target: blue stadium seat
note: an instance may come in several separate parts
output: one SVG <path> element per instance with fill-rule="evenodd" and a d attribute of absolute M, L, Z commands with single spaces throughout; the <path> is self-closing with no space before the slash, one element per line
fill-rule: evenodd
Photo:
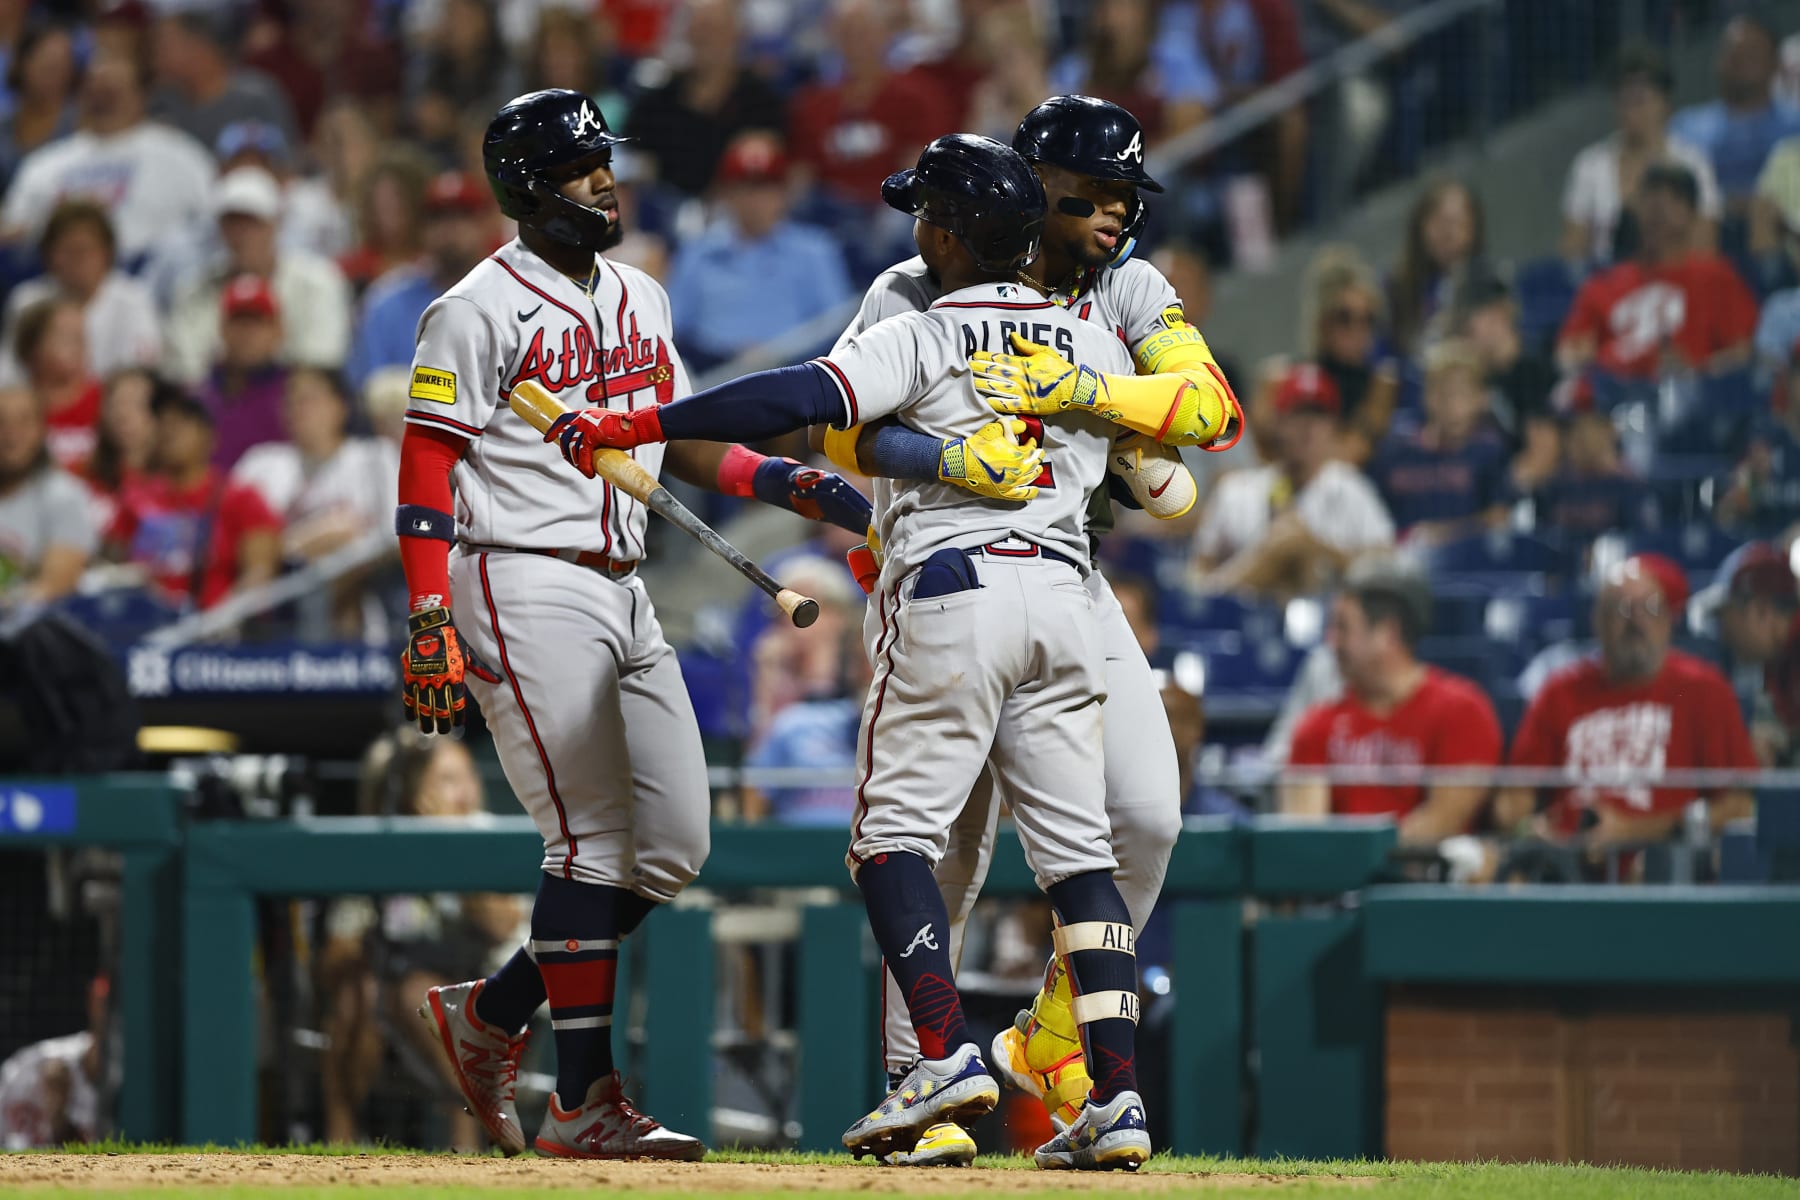
<path fill-rule="evenodd" d="M 1435 548 L 1429 553 L 1429 566 L 1434 577 L 1451 574 L 1461 575 L 1472 572 L 1517 574 L 1522 573 L 1560 574 L 1566 570 L 1568 562 L 1565 552 L 1548 541 L 1536 537 L 1501 531 L 1455 541 Z"/>
<path fill-rule="evenodd" d="M 1547 595 L 1515 594 L 1494 596 L 1486 601 L 1482 631 L 1488 639 L 1532 650 L 1555 641 L 1567 640 L 1577 636 L 1585 623 L 1583 616 L 1586 607 L 1567 593 Z"/>
<path fill-rule="evenodd" d="M 1740 544 L 1740 540 L 1710 524 L 1693 522 L 1661 531 L 1633 533 L 1627 540 L 1628 553 L 1659 553 L 1675 560 L 1690 572 L 1714 570 Z"/>
<path fill-rule="evenodd" d="M 1415 651 L 1420 660 L 1472 680 L 1487 691 L 1514 677 L 1523 666 L 1525 655 L 1517 645 L 1494 641 L 1482 636 L 1439 636 L 1422 638 Z"/>
<path fill-rule="evenodd" d="M 113 647 L 124 647 L 157 628 L 172 623 L 180 614 L 177 608 L 145 589 L 139 588 L 115 588 L 100 593 L 71 595 L 57 604 L 59 610 Z"/>

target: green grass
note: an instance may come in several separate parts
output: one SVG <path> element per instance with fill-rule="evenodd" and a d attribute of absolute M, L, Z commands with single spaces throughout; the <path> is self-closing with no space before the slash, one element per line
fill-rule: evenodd
<path fill-rule="evenodd" d="M 1146 1180 L 1142 1194 L 1212 1200 L 1285 1200 L 1289 1197 L 1373 1197 L 1383 1200 L 1754 1200 L 1800 1196 L 1800 1181 L 1770 1177 L 1535 1164 L 1425 1164 L 1371 1161 L 1291 1161 L 1162 1156 L 1147 1164 L 1140 1175 L 1190 1174 L 1197 1177 L 1190 1188 L 1164 1180 Z M 995 1191 L 1006 1197 L 1076 1197 L 1094 1193 L 1133 1194 L 1129 1176 L 1085 1177 L 1096 1186 L 1071 1191 L 1067 1186 L 1031 1187 L 1023 1173 L 1032 1169 L 1027 1158 L 983 1157 L 976 1166 L 1022 1173 L 1001 1185 L 980 1171 L 939 1170 L 912 1175 L 863 1165 L 854 1168 L 844 1155 L 790 1152 L 732 1151 L 711 1154 L 708 1162 L 842 1168 L 843 1188 L 786 1192 L 771 1178 L 768 1190 L 632 1190 L 644 1195 L 679 1195 L 684 1200 L 757 1200 L 797 1194 L 812 1200 L 867 1200 L 872 1193 L 934 1197 Z M 267 1187 L 230 1183 L 202 1186 L 169 1185 L 112 1189 L 89 1193 L 110 1200 L 164 1200 L 189 1195 L 218 1200 L 278 1197 L 282 1200 L 342 1200 L 347 1193 L 380 1190 L 382 1200 L 535 1200 L 557 1187 L 540 1184 L 485 1187 L 476 1182 L 447 1186 L 385 1181 L 378 1173 L 366 1185 Z M 255 1158 L 289 1155 L 415 1157 L 441 1167 L 447 1155 L 395 1147 L 189 1147 L 108 1143 L 68 1148 L 66 1153 L 232 1155 Z M 58 1193 L 49 1185 L 32 1185 L 6 1194 L 44 1196 Z M 1253 1175 L 1272 1181 L 1214 1182 L 1203 1177 Z M 608 1163 L 609 1192 L 616 1191 L 617 1167 Z M 1365 1180 L 1363 1186 L 1346 1186 L 1346 1180 Z"/>

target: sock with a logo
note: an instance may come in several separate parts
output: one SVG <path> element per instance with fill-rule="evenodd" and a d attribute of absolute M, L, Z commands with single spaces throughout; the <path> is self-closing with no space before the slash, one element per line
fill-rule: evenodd
<path fill-rule="evenodd" d="M 613 1071 L 611 1033 L 621 909 L 630 908 L 631 893 L 612 886 L 583 883 L 546 874 L 542 878 L 531 921 L 531 947 L 549 1000 L 557 1063 L 556 1099 L 565 1112 L 581 1106 L 592 1083 Z"/>
<path fill-rule="evenodd" d="M 925 1059 L 942 1059 L 969 1039 L 950 959 L 947 910 L 928 863 L 912 852 L 889 852 L 864 860 L 856 874 L 875 939 L 904 998 Z"/>
<path fill-rule="evenodd" d="M 525 949 L 521 948 L 513 954 L 501 968 L 486 979 L 473 1004 L 474 1014 L 482 1023 L 499 1028 L 509 1036 L 516 1035 L 547 998 L 540 970 Z"/>
<path fill-rule="evenodd" d="M 1134 946 L 1135 937 L 1129 914 L 1109 872 L 1095 871 L 1069 878 L 1046 889 L 1061 924 L 1054 932 L 1053 942 L 1070 975 L 1074 996 L 1070 1007 L 1081 1036 L 1095 1103 L 1105 1104 L 1124 1091 L 1136 1091 L 1135 1036 L 1138 1014 L 1138 985 Z"/>

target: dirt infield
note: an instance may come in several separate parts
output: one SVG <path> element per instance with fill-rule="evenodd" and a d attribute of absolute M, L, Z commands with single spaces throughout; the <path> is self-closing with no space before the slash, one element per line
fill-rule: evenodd
<path fill-rule="evenodd" d="M 1293 1176 L 1145 1171 L 1138 1174 L 1069 1172 L 984 1168 L 899 1171 L 863 1164 L 580 1162 L 540 1158 L 503 1159 L 442 1156 L 316 1156 L 257 1153 L 0 1155 L 0 1194 L 15 1188 L 72 1189 L 87 1192 L 150 1189 L 377 1187 L 510 1190 L 601 1189 L 624 1192 L 712 1193 L 847 1192 L 921 1195 L 1002 1194 L 1090 1191 L 1155 1194 L 1215 1188 L 1276 1188 L 1300 1182 Z M 1312 1176 L 1310 1181 L 1369 1187 L 1379 1180 L 1344 1176 Z"/>

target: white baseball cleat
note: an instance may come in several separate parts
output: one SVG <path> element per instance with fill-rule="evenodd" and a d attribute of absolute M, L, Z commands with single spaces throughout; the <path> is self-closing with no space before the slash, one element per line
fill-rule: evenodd
<path fill-rule="evenodd" d="M 888 1154 L 879 1159 L 882 1166 L 909 1167 L 969 1166 L 977 1155 L 977 1147 L 972 1137 L 957 1124 L 946 1122 L 931 1126 L 925 1130 L 912 1150 Z"/>
<path fill-rule="evenodd" d="M 1037 1166 L 1044 1169 L 1105 1170 L 1116 1169 L 1135 1170 L 1152 1155 L 1142 1099 L 1135 1091 L 1124 1091 L 1103 1107 L 1090 1100 L 1070 1127 L 1039 1147 L 1034 1156 Z"/>
<path fill-rule="evenodd" d="M 621 1077 L 616 1071 L 600 1078 L 590 1088 L 581 1106 L 571 1112 L 563 1110 L 554 1091 L 533 1147 L 540 1153 L 561 1157 L 605 1159 L 647 1158 L 698 1162 L 707 1151 L 699 1139 L 667 1129 L 654 1119 L 637 1111 L 623 1094 Z"/>
<path fill-rule="evenodd" d="M 431 988 L 417 1013 L 438 1032 L 438 1039 L 471 1113 L 482 1123 L 492 1141 L 508 1156 L 520 1154 L 526 1147 L 515 1104 L 515 1079 L 528 1034 L 511 1035 L 480 1021 L 473 1011 L 473 1002 L 485 984 L 482 980 Z"/>
<path fill-rule="evenodd" d="M 992 1111 L 999 1102 L 999 1087 L 973 1043 L 965 1043 L 944 1059 L 919 1061 L 877 1108 L 854 1123 L 842 1136 L 843 1145 L 858 1158 L 868 1154 L 881 1156 L 913 1151 L 928 1128 L 945 1123 L 962 1125 Z"/>

